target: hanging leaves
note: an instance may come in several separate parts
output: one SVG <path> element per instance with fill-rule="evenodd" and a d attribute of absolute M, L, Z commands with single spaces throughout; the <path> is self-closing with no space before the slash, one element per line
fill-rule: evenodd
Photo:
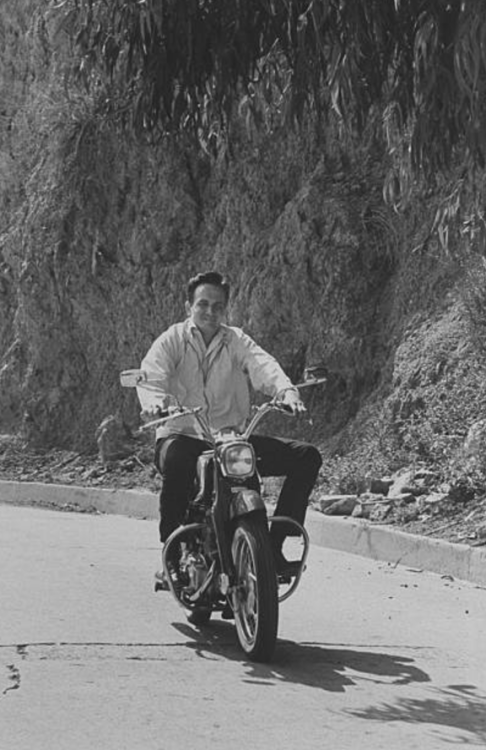
<path fill-rule="evenodd" d="M 476 164 L 483 164 L 486 157 L 486 15 L 483 0 L 281 0 L 66 0 L 57 12 L 70 21 L 68 25 L 78 50 L 77 72 L 87 87 L 107 80 L 123 111 L 131 110 L 130 123 L 137 129 L 174 133 L 190 131 L 207 140 L 209 133 L 223 133 L 231 113 L 239 110 L 268 128 L 281 117 L 298 124 L 307 108 L 326 114 L 332 112 L 357 133 L 368 124 L 370 113 L 383 112 L 386 137 L 396 159 L 401 152 L 402 164 L 395 174 L 411 182 L 403 165 L 431 180 L 438 171 L 447 171 L 458 154 Z"/>

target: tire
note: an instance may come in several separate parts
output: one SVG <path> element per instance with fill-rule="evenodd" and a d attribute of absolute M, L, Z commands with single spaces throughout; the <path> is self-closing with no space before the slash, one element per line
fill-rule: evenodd
<path fill-rule="evenodd" d="M 233 602 L 236 630 L 241 647 L 252 661 L 261 662 L 271 661 L 275 647 L 278 628 L 278 591 L 276 571 L 267 528 L 260 517 L 248 516 L 240 520 L 234 534 L 232 545 L 232 555 L 235 568 L 235 585 L 233 595 Z"/>

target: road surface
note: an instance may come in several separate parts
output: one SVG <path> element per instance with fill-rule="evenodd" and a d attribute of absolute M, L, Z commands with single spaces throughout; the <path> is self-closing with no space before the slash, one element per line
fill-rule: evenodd
<path fill-rule="evenodd" d="M 152 573 L 159 564 L 156 523 L 113 516 L 78 514 L 0 505 L 0 750 L 242 750 L 300 750 L 328 748 L 335 750 L 437 750 L 462 746 L 486 748 L 486 591 L 473 585 L 414 570 L 314 547 L 299 591 L 281 607 L 280 639 L 272 665 L 249 664 L 238 647 L 232 624 L 216 618 L 210 627 L 200 631 L 186 623 L 184 613 L 167 593 L 153 593 Z"/>

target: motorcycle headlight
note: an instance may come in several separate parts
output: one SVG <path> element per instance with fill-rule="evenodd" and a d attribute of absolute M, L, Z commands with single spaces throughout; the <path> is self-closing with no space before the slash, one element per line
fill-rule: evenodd
<path fill-rule="evenodd" d="M 255 471 L 255 455 L 252 446 L 247 443 L 231 443 L 222 447 L 220 452 L 222 470 L 225 476 L 240 478 L 251 476 Z"/>

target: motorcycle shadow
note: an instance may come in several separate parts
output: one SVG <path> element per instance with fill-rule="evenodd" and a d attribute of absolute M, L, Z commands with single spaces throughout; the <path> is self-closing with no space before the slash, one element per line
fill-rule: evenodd
<path fill-rule="evenodd" d="M 343 644 L 334 644 L 310 642 L 299 643 L 279 638 L 272 663 L 267 664 L 255 663 L 247 660 L 238 644 L 233 623 L 212 620 L 209 625 L 197 629 L 185 623 L 173 623 L 174 627 L 187 639 L 187 647 L 193 649 L 200 658 L 221 657 L 239 662 L 249 670 L 244 681 L 262 684 L 286 683 L 302 685 L 332 692 L 343 692 L 363 678 L 376 683 L 402 685 L 418 682 L 430 682 L 430 676 L 415 665 L 413 659 L 402 655 L 376 650 L 367 650 L 366 644 L 343 648 Z"/>

